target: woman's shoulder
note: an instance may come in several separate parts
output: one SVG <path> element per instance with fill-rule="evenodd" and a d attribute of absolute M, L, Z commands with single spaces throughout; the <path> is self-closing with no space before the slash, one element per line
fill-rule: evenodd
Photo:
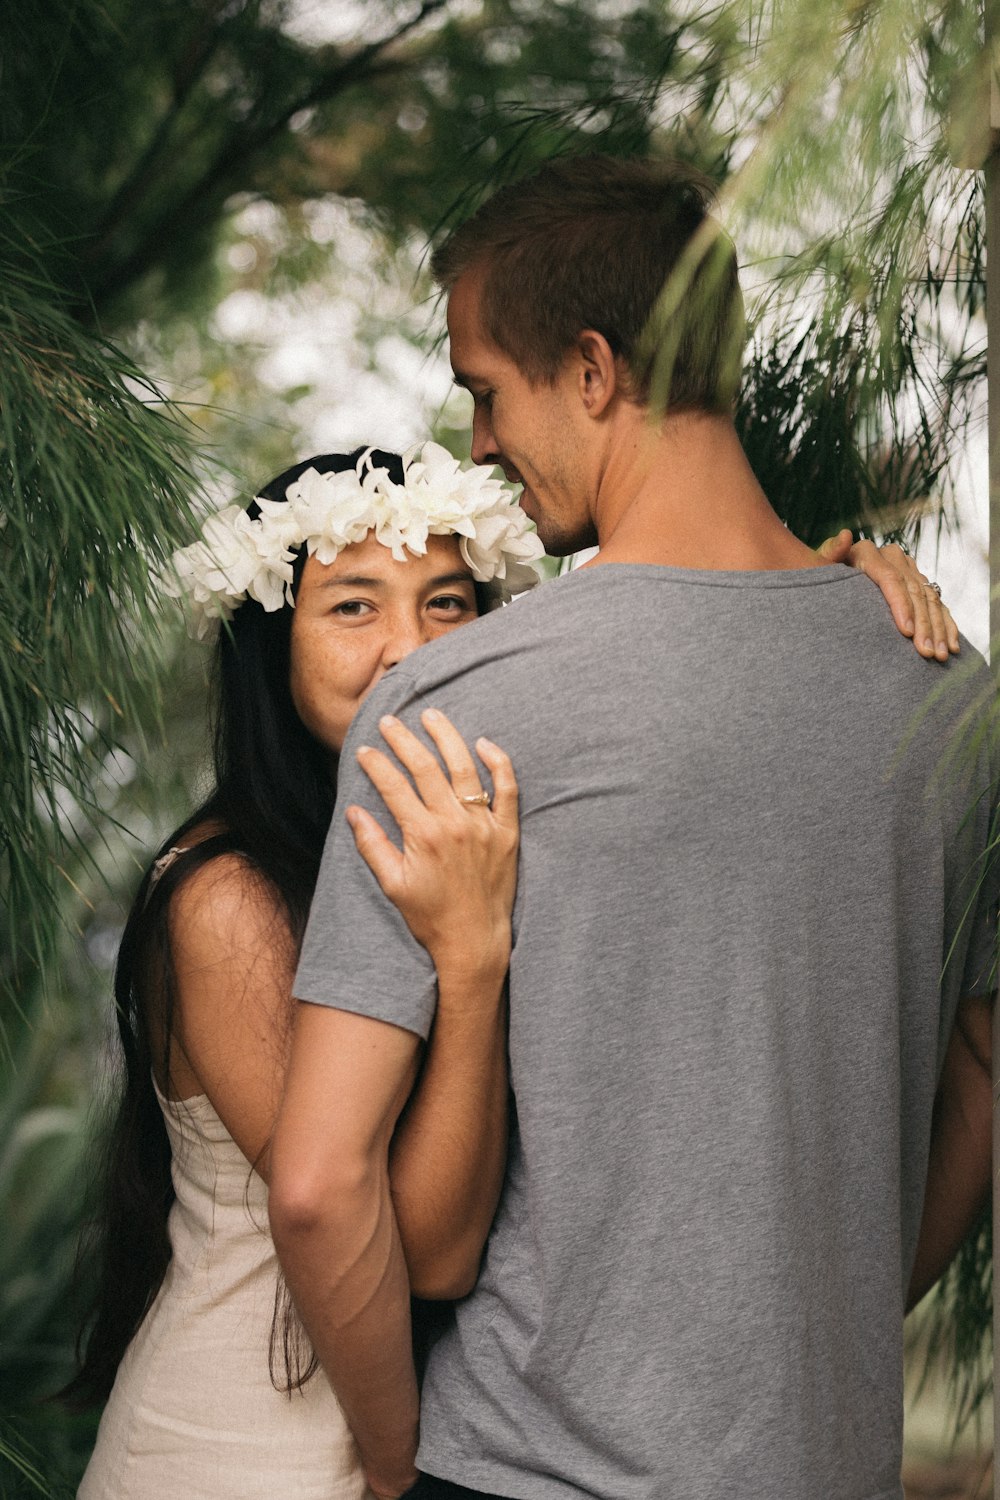
<path fill-rule="evenodd" d="M 274 1058 L 282 1056 L 288 1029 L 297 947 L 280 893 L 255 862 L 230 839 L 197 839 L 197 827 L 186 834 L 192 846 L 173 866 L 171 888 L 166 896 L 166 954 L 172 1002 L 170 1021 L 171 1066 L 166 1095 L 204 1093 L 244 1152 L 247 1148 L 235 1122 L 242 1117 L 243 1105 L 234 1101 L 233 1089 L 253 1092 L 261 1068 L 268 1077 Z M 242 1065 L 234 1058 L 234 1047 L 242 1055 Z M 249 1155 L 252 1160 L 261 1143 L 257 1141 Z"/>
<path fill-rule="evenodd" d="M 182 940 L 185 947 L 209 945 L 217 951 L 221 947 L 274 945 L 288 927 L 287 907 L 277 888 L 252 857 L 227 840 L 227 830 L 219 823 L 206 822 L 189 829 L 163 858 L 171 858 L 173 880 L 167 906 L 172 941 Z"/>

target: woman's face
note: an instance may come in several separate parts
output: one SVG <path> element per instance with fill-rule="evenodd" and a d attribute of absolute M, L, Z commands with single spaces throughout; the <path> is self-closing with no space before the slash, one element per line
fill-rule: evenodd
<path fill-rule="evenodd" d="M 460 554 L 457 536 L 429 536 L 426 555 L 399 563 L 371 532 L 363 541 L 346 547 L 331 564 L 323 565 L 310 556 L 303 571 L 292 617 L 290 645 L 290 688 L 294 706 L 307 729 L 324 747 L 339 753 L 352 720 L 362 701 L 386 670 L 421 645 L 477 617 L 473 576 Z"/>

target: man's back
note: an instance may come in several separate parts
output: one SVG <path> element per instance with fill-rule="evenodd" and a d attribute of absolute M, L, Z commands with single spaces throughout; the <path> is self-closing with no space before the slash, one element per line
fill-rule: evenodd
<path fill-rule="evenodd" d="M 472 738 L 484 732 L 510 752 L 522 787 L 522 856 L 511 979 L 511 1069 L 518 1119 L 511 1169 L 479 1284 L 433 1355 L 424 1397 L 422 1467 L 477 1489 L 533 1500 L 581 1492 L 609 1497 L 739 1496 L 876 1500 L 898 1495 L 901 1311 L 917 1230 L 936 1076 L 957 999 L 986 957 L 963 879 L 985 845 L 987 769 L 945 756 L 962 711 L 985 676 L 928 667 L 899 639 L 867 582 L 840 569 L 761 573 L 700 573 L 637 565 L 602 565 L 570 577 L 411 658 L 372 696 L 351 737 L 372 739 L 375 714 L 434 704 Z M 427 1032 L 434 976 L 345 839 L 336 835 L 295 993 Z M 347 799 L 373 801 L 351 774 L 351 742 L 342 764 Z"/>

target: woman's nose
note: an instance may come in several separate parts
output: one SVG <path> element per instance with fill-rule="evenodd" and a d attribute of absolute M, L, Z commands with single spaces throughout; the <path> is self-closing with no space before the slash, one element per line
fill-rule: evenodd
<path fill-rule="evenodd" d="M 417 617 L 407 617 L 393 622 L 392 628 L 387 635 L 383 651 L 383 662 L 386 669 L 401 661 L 428 640 L 430 636 L 423 622 Z"/>

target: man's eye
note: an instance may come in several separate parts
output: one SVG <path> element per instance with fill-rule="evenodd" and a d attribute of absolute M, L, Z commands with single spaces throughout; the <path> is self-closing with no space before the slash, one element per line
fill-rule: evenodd
<path fill-rule="evenodd" d="M 492 408 L 494 394 L 491 390 L 473 394 L 474 404 L 477 409 L 484 409 L 488 410 Z"/>

